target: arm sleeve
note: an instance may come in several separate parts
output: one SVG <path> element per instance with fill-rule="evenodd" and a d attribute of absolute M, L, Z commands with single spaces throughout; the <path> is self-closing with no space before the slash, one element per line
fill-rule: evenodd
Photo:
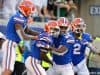
<path fill-rule="evenodd" d="M 25 20 L 19 17 L 14 17 L 13 20 L 15 24 L 21 24 L 21 25 L 25 23 Z"/>

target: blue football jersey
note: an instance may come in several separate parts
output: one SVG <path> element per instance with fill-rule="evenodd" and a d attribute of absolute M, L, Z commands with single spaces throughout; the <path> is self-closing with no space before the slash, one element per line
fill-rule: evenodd
<path fill-rule="evenodd" d="M 41 60 L 40 57 L 40 52 L 41 52 L 40 48 L 42 45 L 42 47 L 46 45 L 46 43 L 42 41 L 38 41 L 40 40 L 36 41 L 33 41 L 31 45 L 31 56 L 39 60 Z"/>
<path fill-rule="evenodd" d="M 84 32 L 83 34 L 82 32 L 81 38 L 87 40 L 88 42 L 92 42 L 93 40 L 92 36 L 88 33 Z M 69 32 L 68 35 L 69 33 L 72 37 L 73 36 L 73 32 Z"/>
<path fill-rule="evenodd" d="M 16 32 L 15 26 L 16 24 L 20 24 L 24 30 L 26 28 L 27 18 L 24 16 L 18 11 L 16 14 L 11 17 L 7 25 L 6 33 L 7 39 L 14 41 L 17 43 L 21 40 L 17 33 Z"/>
<path fill-rule="evenodd" d="M 92 42 L 93 40 L 92 36 L 88 33 L 83 33 L 82 36 L 82 38 L 88 41 L 88 42 Z"/>
<path fill-rule="evenodd" d="M 87 45 L 88 42 L 92 42 L 92 40 L 89 34 L 85 33 L 84 34 L 83 32 L 82 37 L 81 39 L 76 39 L 74 38 L 75 41 L 72 47 L 71 47 L 73 51 L 72 54 L 72 63 L 75 65 L 79 64 L 85 57 L 85 52 Z M 73 35 L 73 33 L 71 34 Z M 73 36 L 73 37 L 74 37 L 75 36 Z"/>
<path fill-rule="evenodd" d="M 40 39 L 31 41 L 31 56 L 39 60 L 41 60 L 40 56 L 41 48 L 41 47 L 45 47 L 51 45 L 52 41 L 51 36 L 49 36 L 49 34 L 45 32 L 41 32 L 43 33 L 39 34 L 39 38 Z"/>
<path fill-rule="evenodd" d="M 72 47 L 70 47 L 71 45 L 72 39 L 68 38 L 66 34 L 66 38 L 64 35 L 61 35 L 57 38 L 53 38 L 53 43 L 55 47 L 56 48 L 57 48 L 61 45 L 65 46 L 67 48 L 66 53 L 65 53 L 62 55 L 57 54 L 53 53 L 53 60 L 56 64 L 61 65 L 63 65 L 71 62 L 71 54 L 72 52 L 70 48 Z"/>
<path fill-rule="evenodd" d="M 51 35 L 44 31 L 40 33 L 38 37 L 40 38 L 38 39 L 46 42 L 51 45 L 53 44 L 53 40 Z"/>

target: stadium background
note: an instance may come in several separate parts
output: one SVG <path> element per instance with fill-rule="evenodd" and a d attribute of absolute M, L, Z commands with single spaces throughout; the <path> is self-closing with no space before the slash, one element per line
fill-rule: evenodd
<path fill-rule="evenodd" d="M 81 0 L 80 6 L 79 15 L 80 16 L 84 19 L 87 25 L 87 33 L 88 31 L 91 35 L 92 34 L 93 37 L 100 37 L 100 24 L 99 26 L 100 22 L 100 0 Z M 87 63 L 89 68 L 91 72 L 91 75 L 100 75 L 100 56 L 90 53 L 89 58 Z M 0 31 L 4 33 L 5 33 L 5 31 L 8 20 L 2 19 L 0 19 Z M 30 25 L 34 28 L 35 26 L 37 31 L 37 29 L 40 30 L 37 28 L 43 28 L 44 24 L 44 22 L 40 23 L 42 22 L 35 22 L 32 24 Z"/>

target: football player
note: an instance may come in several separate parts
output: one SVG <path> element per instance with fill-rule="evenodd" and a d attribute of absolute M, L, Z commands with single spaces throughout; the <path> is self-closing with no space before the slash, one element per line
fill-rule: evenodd
<path fill-rule="evenodd" d="M 90 42 L 92 42 L 92 40 L 89 34 L 88 34 L 84 32 L 84 28 L 83 25 L 85 24 L 82 18 L 75 18 L 72 22 L 72 31 L 71 35 L 74 37 L 74 43 L 71 48 L 72 48 L 73 52 L 72 53 L 72 62 L 74 67 L 74 71 L 79 75 L 90 75 L 89 71 L 86 64 L 86 59 L 85 52 L 86 48 L 90 48 L 93 52 L 98 53 L 94 51 L 95 49 Z"/>
<path fill-rule="evenodd" d="M 78 17 L 80 18 L 75 18 L 72 22 L 72 29 L 75 24 L 79 24 L 80 22 L 82 29 L 82 33 L 80 37 L 81 39 L 82 37 L 88 41 L 90 43 L 94 42 L 93 41 L 93 40 L 92 36 L 88 33 L 86 31 L 86 23 L 85 22 L 82 18 Z M 86 48 L 85 53 L 86 57 L 88 57 L 90 50 L 89 48 Z M 86 38 L 84 38 L 84 37 L 85 37 Z"/>
<path fill-rule="evenodd" d="M 69 20 L 68 19 L 64 17 L 60 17 L 57 21 L 58 21 L 58 24 L 60 28 L 61 34 L 62 34 L 66 35 L 68 31 L 69 33 L 71 29 L 69 28 L 71 28 L 70 25 L 71 27 Z"/>
<path fill-rule="evenodd" d="M 18 7 L 18 10 L 15 15 L 11 16 L 11 17 L 8 22 L 6 31 L 7 33 L 6 32 L 7 36 L 6 34 L 7 38 L 7 42 L 6 40 L 3 45 L 3 49 L 5 50 L 3 58 L 3 71 L 2 75 L 11 75 L 11 74 L 14 69 L 14 65 L 16 56 L 15 53 L 16 53 L 15 51 L 15 47 L 19 41 L 24 40 L 37 39 L 37 36 L 33 36 L 33 35 L 37 35 L 39 33 L 34 32 L 29 29 L 27 25 L 28 17 L 30 17 L 30 16 L 34 11 L 35 7 L 33 3 L 32 4 L 31 0 L 24 0 L 23 2 L 22 0 Z M 26 35 L 29 34 L 31 35 Z"/>
<path fill-rule="evenodd" d="M 49 60 L 48 59 L 47 57 L 46 59 L 46 54 L 49 50 L 49 45 L 53 44 L 52 43 L 52 42 L 51 38 L 49 34 L 45 32 L 43 32 L 39 34 L 39 39 L 34 41 L 35 40 L 31 41 L 31 50 L 30 54 L 26 59 L 25 63 L 28 73 L 28 75 L 47 75 L 45 71 L 41 65 L 41 60 L 44 60 L 48 62 L 53 63 Z"/>
<path fill-rule="evenodd" d="M 49 28 L 48 26 L 49 30 L 50 31 L 48 31 L 52 37 L 53 41 L 53 47 L 51 47 L 52 51 L 52 53 L 53 57 L 52 55 L 53 61 L 53 66 L 47 71 L 47 75 L 74 75 L 74 73 L 72 69 L 71 58 L 71 50 L 69 48 L 73 40 L 71 37 L 67 39 L 66 40 L 65 36 L 60 33 L 60 29 L 57 21 L 52 21 L 48 22 L 48 24 Z"/>

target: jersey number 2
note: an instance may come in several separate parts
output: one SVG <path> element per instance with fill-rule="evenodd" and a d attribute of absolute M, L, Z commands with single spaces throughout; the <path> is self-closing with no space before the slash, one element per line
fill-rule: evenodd
<path fill-rule="evenodd" d="M 77 43 L 75 44 L 74 45 L 74 49 L 73 54 L 80 54 L 81 45 Z"/>

